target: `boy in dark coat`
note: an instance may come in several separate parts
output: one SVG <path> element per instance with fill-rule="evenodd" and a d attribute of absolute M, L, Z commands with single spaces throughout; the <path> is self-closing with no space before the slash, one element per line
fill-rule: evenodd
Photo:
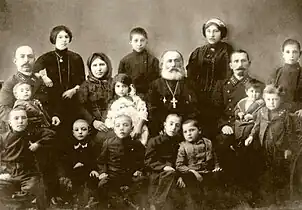
<path fill-rule="evenodd" d="M 245 145 L 249 145 L 253 141 L 260 149 L 263 157 L 262 161 L 264 169 L 261 174 L 260 179 L 260 194 L 264 197 L 262 197 L 264 201 L 274 203 L 278 201 L 275 199 L 284 199 L 286 194 L 288 194 L 287 186 L 288 186 L 290 166 L 290 159 L 293 153 L 294 154 L 299 146 L 297 140 L 293 134 L 292 129 L 292 122 L 289 115 L 289 112 L 282 102 L 282 96 L 284 93 L 281 88 L 271 85 L 267 85 L 263 92 L 263 97 L 265 101 L 265 107 L 263 107 L 259 110 L 255 124 L 249 136 L 245 141 Z"/>
<path fill-rule="evenodd" d="M 175 165 L 178 150 L 181 139 L 179 133 L 181 126 L 181 117 L 176 114 L 169 114 L 166 118 L 164 125 L 164 133 L 152 138 L 148 141 L 147 146 L 145 158 L 145 162 L 147 169 L 151 172 L 150 179 L 150 196 L 149 194 L 151 204 L 150 209 L 160 209 L 164 208 L 165 202 L 172 189 L 177 179 L 177 175 Z"/>
<path fill-rule="evenodd" d="M 0 179 L 0 190 L 2 198 L 8 195 L 9 191 L 13 187 L 20 186 L 19 191 L 13 194 L 13 198 L 24 198 L 27 196 L 32 195 L 36 196 L 37 205 L 38 209 L 46 209 L 45 202 L 44 190 L 40 181 L 40 174 L 36 162 L 34 152 L 39 151 L 39 148 L 53 139 L 52 133 L 44 133 L 43 130 L 29 131 L 27 130 L 28 120 L 25 110 L 19 108 L 15 108 L 9 114 L 9 125 L 10 129 L 5 133 L 1 134 L 0 139 L 1 163 L 1 169 L 0 173 L 8 175 L 4 179 Z"/>
<path fill-rule="evenodd" d="M 116 117 L 114 123 L 114 130 L 115 136 L 108 139 L 104 142 L 101 153 L 97 161 L 98 169 L 91 172 L 91 175 L 99 178 L 99 187 L 100 199 L 102 204 L 110 203 L 109 198 L 114 194 L 124 193 L 122 191 L 127 191 L 133 187 L 135 179 L 141 179 L 144 166 L 144 154 L 145 150 L 143 146 L 140 141 L 132 140 L 130 134 L 133 128 L 132 123 L 132 119 L 128 116 L 123 114 Z M 130 201 L 131 205 L 134 204 Z"/>
<path fill-rule="evenodd" d="M 67 192 L 71 190 L 73 198 L 74 207 L 84 207 L 84 205 L 90 206 L 91 204 L 95 202 L 95 192 L 97 183 L 97 179 L 93 178 L 93 174 L 89 174 L 96 166 L 96 158 L 92 148 L 91 141 L 92 137 L 90 132 L 90 128 L 87 121 L 82 119 L 77 119 L 73 124 L 73 134 L 69 142 L 69 148 L 65 151 L 63 159 L 63 169 L 60 171 L 65 175 L 60 178 L 61 183 L 64 187 Z M 88 192 L 89 200 L 88 202 L 88 197 L 84 197 L 84 192 L 87 188 Z"/>
<path fill-rule="evenodd" d="M 301 55 L 301 50 L 300 43 L 296 40 L 288 39 L 283 42 L 282 48 L 283 66 L 279 68 L 271 74 L 267 84 L 273 84 L 276 86 L 282 86 L 285 92 L 285 96 L 284 101 L 291 104 L 291 111 L 296 111 L 296 114 L 301 117 L 302 115 L 302 98 L 301 96 L 302 86 L 301 67 L 299 63 L 299 59 Z"/>
<path fill-rule="evenodd" d="M 132 29 L 130 33 L 130 43 L 132 47 L 133 52 L 125 56 L 120 62 L 118 70 L 118 73 L 125 73 L 131 77 L 135 88 L 137 93 L 144 95 L 148 92 L 148 87 L 151 82 L 159 77 L 159 60 L 148 52 L 146 48 L 148 42 L 148 38 L 147 33 L 144 28 L 139 27 L 135 27 L 137 28 Z"/>

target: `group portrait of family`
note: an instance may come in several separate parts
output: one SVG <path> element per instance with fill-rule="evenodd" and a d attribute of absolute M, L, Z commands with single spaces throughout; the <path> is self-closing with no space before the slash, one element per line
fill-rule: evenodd
<path fill-rule="evenodd" d="M 160 210 L 238 209 L 277 208 L 287 202 L 302 195 L 302 162 L 299 158 L 302 152 L 302 79 L 300 61 L 302 51 L 300 41 L 290 36 L 281 43 L 277 43 L 282 64 L 272 72 L 268 79 L 254 78 L 250 72 L 252 64 L 250 53 L 245 48 L 237 49 L 227 41 L 229 29 L 224 20 L 210 16 L 199 28 L 205 44 L 198 46 L 187 56 L 176 48 L 166 49 L 158 58 L 148 49 L 149 33 L 142 25 L 128 29 L 129 53 L 117 60 L 118 68 L 114 69 L 111 55 L 102 51 L 91 52 L 87 58 L 71 49 L 75 34 L 68 25 L 57 25 L 50 29 L 48 40 L 54 48 L 38 56 L 32 46 L 24 45 L 16 47 L 13 59 L 15 69 L 8 78 L 4 78 L 0 91 L 0 202 L 9 209 L 49 209 Z"/>

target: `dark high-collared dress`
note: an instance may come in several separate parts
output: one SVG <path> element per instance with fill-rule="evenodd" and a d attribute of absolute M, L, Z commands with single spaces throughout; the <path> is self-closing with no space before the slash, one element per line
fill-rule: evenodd
<path fill-rule="evenodd" d="M 202 112 L 200 112 L 199 120 L 205 128 L 207 132 L 205 134 L 212 138 L 213 132 L 215 132 L 210 129 L 215 126 L 214 124 L 215 120 L 211 120 L 214 112 L 211 98 L 216 85 L 217 81 L 226 79 L 227 77 L 231 75 L 231 71 L 229 67 L 230 55 L 233 50 L 232 46 L 225 42 L 220 42 L 213 44 L 207 44 L 197 48 L 191 53 L 188 64 L 186 67 L 189 81 L 193 88 L 197 97 L 198 103 L 201 107 Z"/>
<path fill-rule="evenodd" d="M 53 86 L 48 88 L 49 93 L 48 97 L 52 108 L 59 111 L 59 116 L 62 122 L 70 125 L 77 117 L 78 109 L 76 97 L 74 97 L 71 99 L 63 99 L 62 95 L 65 91 L 75 87 L 76 85 L 80 85 L 84 82 L 85 78 L 85 74 L 84 65 L 82 58 L 80 55 L 67 49 L 62 51 L 56 49 L 56 50 L 48 52 L 40 56 L 35 63 L 34 68 L 34 72 L 38 72 L 43 69 L 46 69 L 47 75 L 53 82 Z"/>

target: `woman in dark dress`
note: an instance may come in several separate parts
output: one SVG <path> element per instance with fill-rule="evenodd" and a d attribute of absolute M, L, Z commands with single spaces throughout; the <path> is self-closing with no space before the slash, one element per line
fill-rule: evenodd
<path fill-rule="evenodd" d="M 107 55 L 103 53 L 94 53 L 87 59 L 88 74 L 87 79 L 81 85 L 77 94 L 80 105 L 80 112 L 82 116 L 91 126 L 95 135 L 93 146 L 98 145 L 95 149 L 97 149 L 96 152 L 98 152 L 103 141 L 106 137 L 112 133 L 104 124 L 106 117 L 107 110 L 108 106 L 108 101 L 111 94 L 111 90 L 112 68 L 111 62 Z"/>
<path fill-rule="evenodd" d="M 53 163 L 58 166 L 60 162 L 58 153 L 63 152 L 68 144 L 66 142 L 67 137 L 72 128 L 72 123 L 78 118 L 79 108 L 75 95 L 79 88 L 81 83 L 85 80 L 85 72 L 83 60 L 80 55 L 68 49 L 69 44 L 72 40 L 72 32 L 64 25 L 54 27 L 50 33 L 50 41 L 54 46 L 55 49 L 40 56 L 37 60 L 34 66 L 34 72 L 39 74 L 42 78 L 48 89 L 48 99 L 49 103 L 48 105 L 51 112 L 58 113 L 58 116 L 61 122 L 57 129 L 56 128 L 57 134 L 56 142 L 53 142 L 51 151 L 49 157 L 46 161 L 49 163 L 46 168 L 40 170 L 44 170 L 44 174 L 48 174 L 48 176 L 57 176 L 57 170 Z M 52 203 L 57 203 L 55 198 L 58 194 L 58 178 L 49 178 L 48 180 L 44 180 L 46 184 L 48 197 L 51 198 Z"/>
<path fill-rule="evenodd" d="M 76 101 L 74 96 L 79 88 L 81 83 L 85 80 L 85 72 L 83 60 L 80 55 L 69 50 L 68 47 L 72 39 L 72 34 L 69 28 L 65 26 L 55 26 L 50 33 L 50 42 L 54 45 L 55 49 L 40 56 L 37 60 L 34 67 L 34 72 L 40 72 L 43 80 L 49 88 L 50 92 L 49 96 L 52 109 L 58 110 L 62 124 L 65 126 L 69 126 L 70 130 L 73 122 L 77 117 L 77 110 L 78 106 L 74 106 Z"/>
<path fill-rule="evenodd" d="M 197 48 L 191 53 L 187 67 L 188 78 L 192 86 L 195 91 L 198 98 L 198 103 L 202 105 L 201 111 L 200 122 L 207 125 L 205 129 L 211 133 L 215 132 L 210 130 L 214 127 L 213 124 L 215 122 L 209 122 L 209 119 L 213 119 L 213 114 L 215 111 L 211 109 L 213 107 L 211 103 L 211 97 L 215 86 L 217 81 L 225 79 L 232 73 L 229 68 L 230 56 L 233 49 L 231 45 L 227 43 L 222 41 L 226 37 L 227 33 L 227 29 L 225 23 L 217 18 L 209 19 L 202 27 L 202 32 L 207 42 L 206 44 Z"/>

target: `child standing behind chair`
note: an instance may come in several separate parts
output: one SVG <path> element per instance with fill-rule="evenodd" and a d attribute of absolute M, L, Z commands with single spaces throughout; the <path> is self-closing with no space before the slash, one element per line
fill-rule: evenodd
<path fill-rule="evenodd" d="M 109 108 L 105 122 L 105 125 L 109 128 L 113 128 L 114 122 L 115 117 L 121 114 L 125 114 L 131 117 L 133 122 L 133 130 L 131 134 L 132 138 L 138 138 L 144 146 L 146 145 L 148 137 L 148 129 L 145 124 L 147 120 L 148 114 L 146 104 L 138 95 L 132 94 L 130 93 L 131 89 L 132 80 L 128 75 L 124 74 L 119 74 L 114 77 L 112 85 L 113 89 L 112 94 L 113 92 L 112 102 Z"/>
<path fill-rule="evenodd" d="M 148 52 L 146 48 L 148 43 L 148 37 L 147 33 L 144 28 L 139 27 L 135 27 L 130 32 L 130 43 L 134 51 L 124 57 L 120 62 L 118 70 L 118 73 L 125 73 L 131 77 L 135 88 L 137 93 L 144 95 L 148 92 L 148 87 L 151 82 L 159 77 L 159 60 Z"/>

